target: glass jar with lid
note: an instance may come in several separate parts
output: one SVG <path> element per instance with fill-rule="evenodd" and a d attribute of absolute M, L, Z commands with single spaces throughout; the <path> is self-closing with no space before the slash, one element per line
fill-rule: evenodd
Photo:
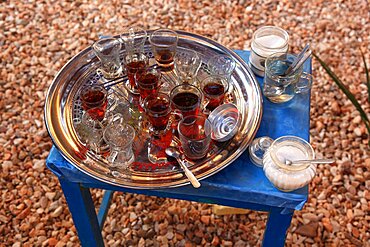
<path fill-rule="evenodd" d="M 288 46 L 289 36 L 287 32 L 283 29 L 279 27 L 273 26 L 263 26 L 254 32 L 252 39 L 251 48 L 251 52 L 249 60 L 250 66 L 252 70 L 255 74 L 263 77 L 265 68 L 265 61 L 267 57 L 275 53 L 280 52 L 288 52 Z"/>
<path fill-rule="evenodd" d="M 273 185 L 280 190 L 287 192 L 295 190 L 303 187 L 309 183 L 312 180 L 316 173 L 316 165 L 305 162 L 295 162 L 289 165 L 286 161 L 313 160 L 315 156 L 312 146 L 306 141 L 301 138 L 294 136 L 284 136 L 270 142 L 270 146 L 264 150 L 262 157 L 261 156 L 261 149 L 254 147 L 254 144 L 259 144 L 258 140 L 250 145 L 250 154 L 253 162 L 262 161 L 263 169 L 266 176 Z M 260 150 L 257 152 L 253 153 L 254 150 Z M 258 155 L 260 158 L 253 157 Z"/>

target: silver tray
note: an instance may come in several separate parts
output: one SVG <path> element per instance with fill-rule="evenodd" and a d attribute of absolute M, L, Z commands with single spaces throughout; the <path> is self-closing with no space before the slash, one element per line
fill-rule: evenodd
<path fill-rule="evenodd" d="M 183 186 L 189 183 L 183 172 L 177 164 L 173 162 L 161 167 L 143 166 L 139 168 L 133 165 L 129 174 L 115 178 L 110 172 L 108 163 L 105 159 L 86 151 L 86 148 L 77 134 L 74 122 L 81 112 L 78 102 L 78 92 L 82 85 L 100 80 L 96 70 L 100 63 L 89 46 L 70 60 L 57 74 L 48 91 L 45 104 L 45 120 L 48 131 L 54 144 L 59 150 L 65 159 L 82 172 L 98 180 L 112 185 L 140 189 L 150 189 Z M 262 115 L 262 100 L 260 88 L 253 74 L 247 65 L 237 54 L 214 41 L 198 35 L 181 31 L 178 31 L 179 37 L 178 47 L 192 49 L 198 52 L 202 60 L 202 64 L 199 75 L 200 79 L 209 73 L 206 64 L 209 58 L 218 54 L 227 54 L 235 60 L 236 66 L 231 79 L 231 89 L 228 94 L 227 101 L 234 103 L 238 108 L 241 114 L 241 119 L 238 132 L 231 140 L 221 143 L 213 142 L 209 152 L 206 158 L 189 163 L 189 168 L 195 175 L 200 180 L 213 175 L 229 165 L 243 153 L 253 139 L 259 127 Z M 111 88 L 118 99 L 127 97 L 127 92 L 122 85 Z M 149 57 L 153 58 L 149 43 L 145 44 L 145 49 Z M 170 82 L 173 75 L 168 72 L 166 81 Z M 140 154 L 135 156 L 137 161 L 142 158 Z M 121 51 L 121 57 L 124 53 L 124 46 Z"/>

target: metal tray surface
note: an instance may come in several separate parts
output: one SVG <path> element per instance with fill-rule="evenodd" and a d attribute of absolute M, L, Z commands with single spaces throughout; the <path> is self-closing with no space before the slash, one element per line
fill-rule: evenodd
<path fill-rule="evenodd" d="M 117 186 L 139 189 L 151 189 L 182 186 L 189 183 L 181 168 L 175 163 L 154 169 L 133 166 L 128 174 L 116 177 L 111 174 L 107 160 L 90 152 L 86 148 L 79 138 L 74 121 L 81 116 L 81 110 L 79 105 L 78 92 L 82 85 L 95 82 L 100 76 L 95 72 L 100 64 L 90 46 L 72 58 L 57 74 L 48 90 L 45 105 L 45 120 L 48 131 L 54 144 L 59 150 L 65 159 L 82 172 L 100 181 Z M 189 162 L 189 168 L 199 180 L 206 178 L 218 172 L 230 164 L 241 155 L 252 141 L 259 127 L 262 115 L 262 100 L 260 88 L 252 72 L 243 60 L 234 52 L 212 40 L 192 33 L 177 31 L 179 35 L 178 47 L 192 49 L 198 52 L 202 60 L 202 65 L 198 76 L 199 80 L 209 74 L 206 64 L 209 58 L 218 54 L 226 54 L 232 57 L 236 63 L 236 67 L 232 75 L 230 89 L 228 93 L 227 101 L 235 104 L 240 111 L 241 119 L 237 134 L 230 140 L 226 142 L 212 142 L 208 156 L 198 161 Z M 126 98 L 129 93 L 121 86 L 115 86 L 111 89 L 119 99 Z M 168 86 L 164 86 L 164 92 L 172 87 L 171 82 L 176 83 L 173 73 L 167 73 Z M 145 46 L 146 54 L 154 61 L 148 41 Z M 141 162 L 142 151 L 136 157 L 136 161 Z M 125 53 L 123 45 L 121 56 Z"/>

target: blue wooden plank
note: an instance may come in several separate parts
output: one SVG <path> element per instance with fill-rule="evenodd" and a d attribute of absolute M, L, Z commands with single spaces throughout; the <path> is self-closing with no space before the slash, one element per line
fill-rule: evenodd
<path fill-rule="evenodd" d="M 101 229 L 103 228 L 104 224 L 109 208 L 111 204 L 111 201 L 114 191 L 108 190 L 107 189 L 104 193 L 103 198 L 101 204 L 99 208 L 98 217 L 97 215 L 100 228 Z"/>
<path fill-rule="evenodd" d="M 101 233 L 92 198 L 90 192 L 88 188 L 81 187 L 79 183 L 73 183 L 68 181 L 63 178 L 59 178 L 60 183 L 64 194 L 76 228 L 82 246 L 97 247 L 104 246 L 104 244 Z"/>

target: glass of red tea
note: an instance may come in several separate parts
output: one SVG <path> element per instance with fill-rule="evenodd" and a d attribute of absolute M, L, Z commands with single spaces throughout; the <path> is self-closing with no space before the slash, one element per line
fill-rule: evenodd
<path fill-rule="evenodd" d="M 143 105 L 147 116 L 152 127 L 154 134 L 157 134 L 165 132 L 168 126 L 169 121 L 171 114 L 170 99 L 168 95 L 163 93 L 156 93 L 158 94 L 153 94 L 148 96 L 145 100 Z"/>
<path fill-rule="evenodd" d="M 201 105 L 202 99 L 202 92 L 196 87 L 192 85 L 188 84 L 182 84 L 173 88 L 170 93 L 171 105 L 174 110 L 179 110 L 183 117 L 190 115 L 198 115 L 200 112 Z"/>
<path fill-rule="evenodd" d="M 205 98 L 207 99 L 208 103 L 205 108 L 211 111 L 215 109 L 215 108 L 223 103 L 225 95 L 228 90 L 229 86 L 228 81 L 224 76 L 214 75 L 213 75 L 206 77 L 202 82 L 201 80 L 200 86 Z"/>
<path fill-rule="evenodd" d="M 178 35 L 175 31 L 167 29 L 158 29 L 152 33 L 149 37 L 149 42 L 150 42 L 155 59 L 158 65 L 163 68 L 173 69 L 174 59 L 176 52 L 177 45 L 178 41 Z"/>
<path fill-rule="evenodd" d="M 137 72 L 135 75 L 135 81 L 138 88 L 140 94 L 141 102 L 144 102 L 145 98 L 153 94 L 157 94 L 160 88 L 161 84 L 161 70 L 157 67 L 149 67 L 143 71 Z"/>
<path fill-rule="evenodd" d="M 138 73 L 143 73 L 148 66 L 149 62 L 149 58 L 143 53 L 127 53 L 124 57 L 124 62 L 129 82 L 131 92 L 137 94 L 139 93 L 137 87 L 135 80 L 135 74 Z"/>
<path fill-rule="evenodd" d="M 95 84 L 93 85 L 88 85 L 81 88 L 80 93 L 80 98 L 82 106 L 83 109 L 95 120 L 103 121 L 107 107 L 108 102 L 107 97 L 108 93 L 107 90 L 101 85 Z"/>
<path fill-rule="evenodd" d="M 205 116 L 201 115 L 195 116 L 191 115 L 185 117 L 179 122 L 178 127 L 178 131 L 183 151 L 186 157 L 194 160 L 204 158 L 208 152 L 211 139 L 212 127 L 210 122 Z"/>

